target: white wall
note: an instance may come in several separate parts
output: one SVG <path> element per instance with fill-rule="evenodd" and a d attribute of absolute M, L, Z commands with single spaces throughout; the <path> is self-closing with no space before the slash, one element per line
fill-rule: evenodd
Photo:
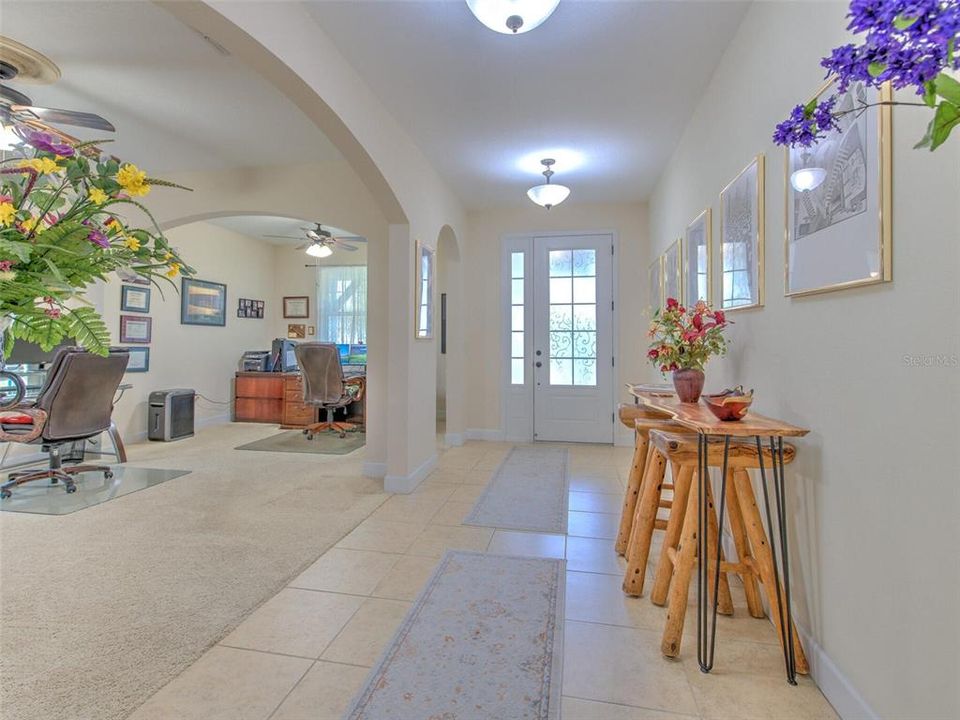
<path fill-rule="evenodd" d="M 615 231 L 619 241 L 619 251 L 614 263 L 618 278 L 619 352 L 614 380 L 621 400 L 628 400 L 623 383 L 643 380 L 647 373 L 643 363 L 647 317 L 642 313 L 646 296 L 640 284 L 645 276 L 647 261 L 647 209 L 644 204 L 626 205 L 580 205 L 569 201 L 548 211 L 532 204 L 516 208 L 483 211 L 469 214 L 467 222 L 468 237 L 463 264 L 470 271 L 465 273 L 465 295 L 471 310 L 466 318 L 466 428 L 475 431 L 501 432 L 501 379 L 502 359 L 501 322 L 502 282 L 500 275 L 501 239 L 504 235 L 556 231 Z M 618 442 L 633 442 L 617 423 Z"/>
<path fill-rule="evenodd" d="M 714 206 L 714 238 L 719 236 L 717 192 L 758 152 L 766 153 L 766 308 L 735 313 L 730 356 L 707 367 L 708 387 L 742 384 L 756 389 L 758 410 L 812 429 L 788 474 L 793 577 L 798 618 L 841 674 L 820 663 L 817 676 L 828 697 L 846 717 L 864 716 L 866 706 L 882 718 L 960 718 L 960 618 L 960 565 L 956 557 L 960 512 L 957 441 L 960 436 L 960 334 L 957 283 L 960 259 L 960 136 L 934 154 L 911 149 L 922 134 L 930 113 L 910 107 L 894 110 L 894 279 L 891 284 L 797 299 L 783 298 L 784 153 L 769 140 L 774 126 L 798 102 L 806 100 L 823 80 L 818 59 L 845 41 L 845 4 L 804 2 L 754 3 L 718 68 L 650 201 L 650 237 L 660 253 L 705 206 Z M 953 357 L 948 366 L 912 366 L 907 357 Z M 844 676 L 854 691 L 839 684 Z"/>
<path fill-rule="evenodd" d="M 151 391 L 179 387 L 192 388 L 210 399 L 197 398 L 196 416 L 198 423 L 211 418 L 230 419 L 233 394 L 233 378 L 244 350 L 268 348 L 272 334 L 270 319 L 236 318 L 237 299 L 241 298 L 264 299 L 268 316 L 276 305 L 275 297 L 276 267 L 274 246 L 209 223 L 197 222 L 167 232 L 170 242 L 179 248 L 197 272 L 196 278 L 227 284 L 226 327 L 182 325 L 180 321 L 180 294 L 163 282 L 163 298 L 158 288 L 153 287 L 149 315 L 152 319 L 152 339 L 150 343 L 150 370 L 145 373 L 127 373 L 123 381 L 134 386 L 124 394 L 114 413 L 114 420 L 127 441 L 143 438 L 146 432 L 148 395 Z M 120 312 L 121 283 L 114 279 L 103 288 L 103 312 L 115 344 L 119 344 L 119 318 L 121 314 L 140 315 Z"/>

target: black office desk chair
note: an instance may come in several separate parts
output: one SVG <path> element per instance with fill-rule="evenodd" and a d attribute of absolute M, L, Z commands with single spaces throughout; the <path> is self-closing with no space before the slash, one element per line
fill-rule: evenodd
<path fill-rule="evenodd" d="M 6 411 L 33 417 L 32 425 L 3 423 L 0 416 L 0 440 L 28 444 L 40 444 L 50 457 L 48 469 L 11 472 L 7 482 L 0 486 L 0 498 L 10 497 L 12 487 L 37 480 L 50 479 L 53 483 L 62 482 L 68 494 L 76 490 L 74 475 L 90 471 L 102 472 L 107 480 L 113 476 L 110 468 L 102 465 L 62 465 L 61 450 L 64 445 L 88 439 L 110 430 L 114 396 L 123 377 L 129 358 L 128 351 L 113 348 L 107 357 L 94 355 L 80 348 L 62 348 L 55 356 L 43 387 L 34 403 L 21 404 Z"/>
<path fill-rule="evenodd" d="M 347 431 L 356 431 L 358 427 L 357 423 L 333 421 L 333 412 L 358 400 L 358 390 L 354 390 L 344 379 L 338 347 L 336 345 L 316 342 L 298 343 L 294 349 L 302 375 L 304 398 L 304 404 L 319 407 L 326 411 L 326 421 L 310 424 L 302 431 L 309 439 L 313 439 L 314 434 L 332 429 L 344 437 Z"/>

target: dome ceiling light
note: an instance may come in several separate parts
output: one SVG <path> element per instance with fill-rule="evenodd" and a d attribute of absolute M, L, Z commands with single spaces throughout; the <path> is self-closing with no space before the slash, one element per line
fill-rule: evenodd
<path fill-rule="evenodd" d="M 478 20 L 490 29 L 503 34 L 521 34 L 534 29 L 544 22 L 556 9 L 560 0 L 466 0 L 468 7 Z"/>
<path fill-rule="evenodd" d="M 549 210 L 552 207 L 561 203 L 569 196 L 570 192 L 569 188 L 563 185 L 557 184 L 551 184 L 551 178 L 554 172 L 550 167 L 555 163 L 555 159 L 547 158 L 540 161 L 545 167 L 543 174 L 546 179 L 546 183 L 532 187 L 526 192 L 531 201 Z"/>

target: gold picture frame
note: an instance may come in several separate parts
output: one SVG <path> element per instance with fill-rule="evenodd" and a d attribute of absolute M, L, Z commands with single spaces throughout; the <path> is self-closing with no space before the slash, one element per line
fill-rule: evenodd
<path fill-rule="evenodd" d="M 725 311 L 737 311 L 763 307 L 765 299 L 765 159 L 761 152 L 720 191 L 720 240 L 719 307 Z M 741 258 L 732 239 L 728 240 L 728 228 L 732 225 L 743 241 L 749 242 L 750 246 L 745 246 Z M 741 290 L 744 273 L 748 273 L 747 278 L 750 296 L 743 302 L 732 294 Z M 730 251 L 726 249 L 727 244 L 731 246 Z"/>
<path fill-rule="evenodd" d="M 682 238 L 678 238 L 663 252 L 663 303 L 669 298 L 673 298 L 683 305 Z"/>
<path fill-rule="evenodd" d="M 840 121 L 844 124 L 842 133 L 833 133 L 812 148 L 785 148 L 784 160 L 784 294 L 791 298 L 884 283 L 892 281 L 892 194 L 893 190 L 892 149 L 892 106 L 883 104 L 860 114 L 852 113 Z M 791 224 L 797 229 L 796 212 L 801 200 L 808 206 L 819 202 L 824 208 L 837 193 L 831 193 L 832 184 L 857 182 L 862 175 L 862 206 L 852 206 L 846 198 L 854 195 L 844 191 L 838 218 L 824 216 L 827 212 L 806 211 L 821 226 L 809 232 L 798 241 L 791 235 Z M 795 190 L 789 180 L 798 163 L 815 162 L 827 172 L 827 179 L 818 187 L 808 191 Z M 847 102 L 854 103 L 853 95 L 862 92 L 861 98 L 866 99 L 871 92 L 861 83 L 853 83 L 838 101 L 838 110 Z M 880 102 L 893 102 L 893 90 L 887 82 L 877 91 Z M 804 282 L 799 278 L 793 283 L 792 269 L 797 269 L 797 275 L 820 273 L 820 277 Z M 818 99 L 835 83 L 831 80 L 820 87 L 813 97 Z M 862 150 L 862 167 L 850 169 L 850 165 L 858 158 L 857 150 Z M 855 249 L 837 244 L 861 242 L 860 257 Z M 862 267 L 845 274 L 844 266 L 851 264 Z M 871 178 L 876 178 L 876 187 L 872 190 L 868 184 Z M 805 258 L 797 257 L 803 248 L 802 243 L 806 244 Z M 875 124 L 867 117 L 876 114 Z M 833 274 L 833 278 L 821 276 L 827 273 Z M 831 232 L 834 226 L 842 229 Z"/>
<path fill-rule="evenodd" d="M 684 298 L 688 307 L 692 307 L 699 299 L 708 302 L 713 302 L 713 281 L 712 214 L 712 207 L 707 207 L 688 224 L 685 230 L 684 257 Z M 702 243 L 697 238 L 702 236 L 703 240 L 705 272 L 701 272 L 699 253 L 695 250 L 700 247 Z M 704 293 L 700 292 L 700 278 L 701 274 L 705 275 L 705 283 Z M 692 263 L 696 253 L 696 266 Z"/>
<path fill-rule="evenodd" d="M 434 294 L 436 267 L 434 249 L 417 240 L 415 244 L 415 273 L 414 338 L 420 340 L 428 340 L 433 338 L 434 314 Z"/>
<path fill-rule="evenodd" d="M 648 267 L 648 310 L 652 318 L 654 313 L 662 308 L 664 304 L 663 291 L 663 260 L 662 256 L 658 256 Z"/>

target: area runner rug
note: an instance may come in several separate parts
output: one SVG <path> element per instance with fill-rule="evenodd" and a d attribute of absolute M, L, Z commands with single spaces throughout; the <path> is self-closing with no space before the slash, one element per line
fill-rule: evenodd
<path fill-rule="evenodd" d="M 567 533 L 569 482 L 567 472 L 568 449 L 545 446 L 513 447 L 463 524 L 510 529 L 557 533 Z"/>
<path fill-rule="evenodd" d="M 452 717 L 458 720 L 558 720 L 562 663 L 564 560 L 493 555 L 450 550 L 440 564 L 345 715 L 344 720 L 403 720 Z"/>

